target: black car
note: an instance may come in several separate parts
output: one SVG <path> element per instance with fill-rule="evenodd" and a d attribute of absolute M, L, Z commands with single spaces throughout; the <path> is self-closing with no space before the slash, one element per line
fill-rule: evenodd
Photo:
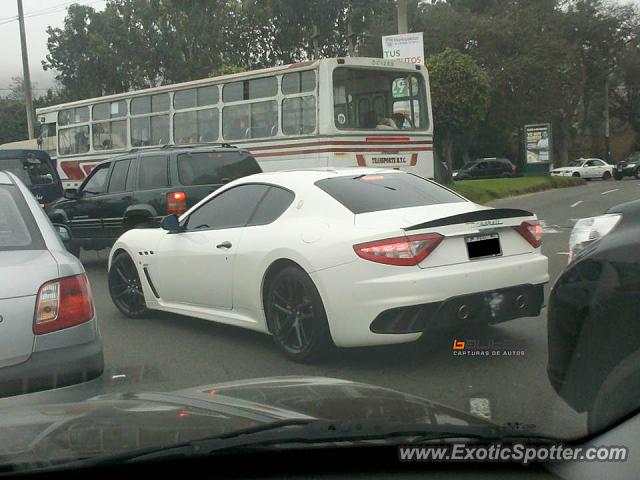
<path fill-rule="evenodd" d="M 616 180 L 622 180 L 626 176 L 632 176 L 636 178 L 636 179 L 640 179 L 640 152 L 635 152 L 628 157 L 624 160 L 617 163 L 614 169 L 613 175 Z"/>
<path fill-rule="evenodd" d="M 249 152 L 228 146 L 198 146 L 194 147 L 169 147 L 134 151 L 98 164 L 77 190 L 65 190 L 64 198 L 49 205 L 45 210 L 53 223 L 66 225 L 70 228 L 72 237 L 68 245 L 69 250 L 77 256 L 81 249 L 95 250 L 111 246 L 120 235 L 131 228 L 149 228 L 158 227 L 162 218 L 171 213 L 181 214 L 224 184 L 241 177 L 262 172 L 261 168 Z"/>
<path fill-rule="evenodd" d="M 551 290 L 548 311 L 548 376 L 554 388 L 567 403 L 578 412 L 588 412 L 589 431 L 599 431 L 640 407 L 640 282 L 640 201 L 634 201 L 611 208 L 606 215 L 580 220 L 571 234 L 570 263 L 560 276 Z"/>
<path fill-rule="evenodd" d="M 459 180 L 497 178 L 508 178 L 516 176 L 517 168 L 507 158 L 483 158 L 465 164 L 461 169 L 453 173 L 453 180 Z"/>
<path fill-rule="evenodd" d="M 63 193 L 62 183 L 57 171 L 55 161 L 52 160 L 47 153 L 41 150 L 23 149 L 9 149 L 5 150 L 0 150 L 0 170 L 8 171 L 16 175 L 30 190 L 39 203 L 46 206 L 51 202 L 61 197 Z"/>

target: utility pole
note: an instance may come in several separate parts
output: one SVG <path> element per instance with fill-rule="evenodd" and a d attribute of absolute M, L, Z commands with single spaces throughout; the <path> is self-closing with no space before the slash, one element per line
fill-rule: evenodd
<path fill-rule="evenodd" d="M 396 0 L 397 13 L 398 27 L 398 34 L 408 33 L 408 19 L 407 14 L 408 4 L 408 0 Z"/>
<path fill-rule="evenodd" d="M 32 100 L 32 94 L 30 77 L 26 39 L 22 1 L 23 0 L 17 0 L 21 46 L 23 69 L 23 82 L 27 114 L 28 134 L 29 139 L 34 139 L 34 114 Z"/>
<path fill-rule="evenodd" d="M 604 156 L 607 163 L 610 163 L 610 126 L 609 103 L 609 75 L 608 72 L 605 81 L 604 111 L 605 123 L 605 152 Z"/>

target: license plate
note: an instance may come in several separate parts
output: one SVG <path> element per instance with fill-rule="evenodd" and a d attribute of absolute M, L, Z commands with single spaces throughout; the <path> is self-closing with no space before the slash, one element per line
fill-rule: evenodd
<path fill-rule="evenodd" d="M 618 165 L 617 168 L 618 171 L 621 172 L 623 171 L 623 167 L 622 165 Z"/>
<path fill-rule="evenodd" d="M 502 254 L 499 237 L 498 233 L 493 233 L 489 234 L 485 234 L 465 237 L 465 242 L 467 247 L 468 255 L 471 260 L 481 258 L 501 256 Z"/>

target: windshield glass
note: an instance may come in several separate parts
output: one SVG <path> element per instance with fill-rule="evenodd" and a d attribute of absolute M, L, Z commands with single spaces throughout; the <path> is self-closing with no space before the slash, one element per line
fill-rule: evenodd
<path fill-rule="evenodd" d="M 425 87 L 423 77 L 415 73 L 345 68 L 334 69 L 333 79 L 334 118 L 336 127 L 342 129 L 415 130 L 423 130 L 428 128 Z"/>
<path fill-rule="evenodd" d="M 28 186 L 46 185 L 54 183 L 55 179 L 51 168 L 49 164 L 35 157 L 29 157 L 25 158 L 5 159 L 0 159 L 0 170 L 4 170 L 9 171 L 14 174 Z"/>
<path fill-rule="evenodd" d="M 372 174 L 353 177 L 336 177 L 318 181 L 316 185 L 355 214 L 365 213 L 386 210 L 447 203 L 464 202 L 461 197 L 435 183 L 413 175 L 401 174 Z"/>
<path fill-rule="evenodd" d="M 217 152 L 209 152 L 205 153 L 191 153 L 179 154 L 177 158 L 177 165 L 180 182 L 184 185 L 195 185 L 218 184 L 226 183 L 237 178 L 261 172 L 261 170 L 254 158 L 244 154 Z"/>

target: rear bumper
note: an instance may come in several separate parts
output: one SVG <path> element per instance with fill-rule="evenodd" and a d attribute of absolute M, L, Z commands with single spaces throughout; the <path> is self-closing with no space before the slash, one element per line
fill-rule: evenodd
<path fill-rule="evenodd" d="M 337 346 L 344 347 L 376 345 L 410 342 L 419 339 L 425 329 L 421 328 L 412 333 L 376 333 L 370 328 L 377 317 L 391 309 L 418 308 L 430 304 L 432 323 L 445 325 L 453 322 L 446 315 L 434 317 L 435 311 L 442 307 L 444 312 L 456 306 L 455 301 L 461 297 L 490 293 L 513 288 L 533 288 L 533 292 L 541 292 L 549 279 L 547 258 L 538 252 L 430 268 L 397 267 L 379 264 L 360 259 L 343 265 L 314 272 L 311 276 L 322 297 L 333 339 Z M 511 317 L 533 316 L 527 310 L 520 315 Z"/>
<path fill-rule="evenodd" d="M 391 309 L 381 313 L 370 325 L 370 330 L 375 333 L 384 334 L 395 334 L 416 333 L 459 324 L 463 325 L 476 324 L 495 324 L 523 317 L 534 317 L 539 315 L 544 304 L 544 284 L 536 285 L 527 284 L 504 288 L 453 297 L 444 301 Z"/>
<path fill-rule="evenodd" d="M 0 369 L 0 396 L 4 397 L 13 395 L 17 395 L 82 383 L 100 376 L 104 369 L 102 342 L 98 336 L 93 341 L 73 346 L 35 352 L 23 363 Z"/>

